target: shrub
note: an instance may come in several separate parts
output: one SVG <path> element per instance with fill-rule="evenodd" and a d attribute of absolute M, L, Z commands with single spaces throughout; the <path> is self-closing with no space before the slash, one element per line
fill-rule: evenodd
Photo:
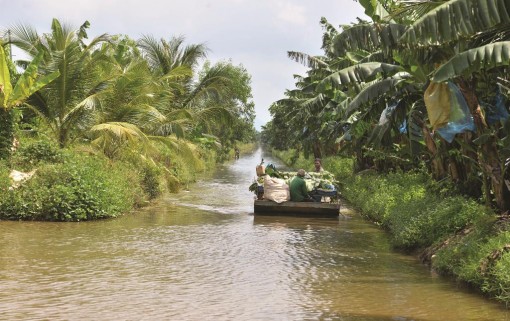
<path fill-rule="evenodd" d="M 114 217 L 131 209 L 138 199 L 137 194 L 141 194 L 140 188 L 137 188 L 137 177 L 132 169 L 124 167 L 122 163 L 112 164 L 104 159 L 96 157 L 73 156 L 67 155 L 63 163 L 42 165 L 37 171 L 35 176 L 19 188 L 11 191 L 6 196 L 0 200 L 0 217 L 7 219 L 43 220 L 54 221 L 75 221 Z"/>
<path fill-rule="evenodd" d="M 143 162 L 143 167 L 141 170 L 141 184 L 144 191 L 150 200 L 154 199 L 159 196 L 162 192 L 162 187 L 160 183 L 160 176 L 162 173 L 160 168 L 156 164 L 149 161 Z"/>
<path fill-rule="evenodd" d="M 21 144 L 19 148 L 15 154 L 13 158 L 13 164 L 18 168 L 25 170 L 29 170 L 35 166 L 42 162 L 46 162 L 51 163 L 61 162 L 63 155 L 61 150 L 54 144 L 46 140 L 42 140 L 40 141 L 28 141 Z"/>
<path fill-rule="evenodd" d="M 10 170 L 5 160 L 0 160 L 0 193 L 5 193 L 10 185 L 10 180 L 9 176 Z"/>
<path fill-rule="evenodd" d="M 177 193 L 180 189 L 180 182 L 178 178 L 170 173 L 171 172 L 165 172 L 165 177 L 167 184 L 167 188 L 169 192 L 173 193 Z"/>
<path fill-rule="evenodd" d="M 0 107 L 0 159 L 8 159 L 11 155 L 11 149 L 16 128 L 16 120 L 20 115 L 19 110 L 15 108 L 9 109 L 3 108 L 5 107 Z"/>
<path fill-rule="evenodd" d="M 341 182 L 350 178 L 352 175 L 354 163 L 353 159 L 348 158 L 332 157 L 326 157 L 322 162 L 325 169 L 335 175 L 337 179 Z"/>

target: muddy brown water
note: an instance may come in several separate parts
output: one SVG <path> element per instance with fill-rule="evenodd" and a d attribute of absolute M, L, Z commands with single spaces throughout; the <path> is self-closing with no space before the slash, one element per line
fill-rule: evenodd
<path fill-rule="evenodd" d="M 347 208 L 342 209 L 346 216 L 335 219 L 317 219 L 285 217 L 261 217 L 253 215 L 253 194 L 247 190 L 255 174 L 255 167 L 263 156 L 270 163 L 271 158 L 259 150 L 219 168 L 213 176 L 190 187 L 189 191 L 170 196 L 149 207 L 113 220 L 74 223 L 0 222 L 0 320 L 347 320 L 510 320 L 510 313 L 501 305 L 486 299 L 449 279 L 437 276 L 415 258 L 392 252 L 385 233 Z"/>

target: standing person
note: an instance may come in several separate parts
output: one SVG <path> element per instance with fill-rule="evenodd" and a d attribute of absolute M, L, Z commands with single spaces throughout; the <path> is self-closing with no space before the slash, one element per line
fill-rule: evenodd
<path fill-rule="evenodd" d="M 320 158 L 315 158 L 315 159 L 314 163 L 315 167 L 314 171 L 318 173 L 322 173 L 324 170 L 322 166 L 322 162 Z"/>
<path fill-rule="evenodd" d="M 290 195 L 291 201 L 297 202 L 306 201 L 312 201 L 314 200 L 310 199 L 306 185 L 306 183 L 304 179 L 305 173 L 304 169 L 299 169 L 296 177 L 294 177 L 290 183 L 289 189 L 290 191 Z"/>
<path fill-rule="evenodd" d="M 238 147 L 236 146 L 234 150 L 235 150 L 235 158 L 236 160 L 239 159 L 240 153 L 240 151 Z"/>

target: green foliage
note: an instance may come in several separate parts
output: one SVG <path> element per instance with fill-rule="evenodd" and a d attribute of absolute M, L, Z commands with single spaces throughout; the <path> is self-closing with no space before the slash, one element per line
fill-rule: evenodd
<path fill-rule="evenodd" d="M 332 157 L 327 157 L 322 159 L 322 166 L 328 171 L 334 174 L 337 179 L 342 185 L 342 181 L 346 180 L 352 176 L 353 166 L 353 159 L 348 158 Z"/>
<path fill-rule="evenodd" d="M 482 243 L 479 251 L 483 256 L 483 257 L 477 270 L 483 278 L 482 285 L 482 290 L 486 292 L 494 294 L 501 300 L 506 301 L 510 301 L 510 274 L 508 273 L 510 266 L 510 231 L 505 231 L 507 232 L 500 233 L 488 239 L 486 243 Z"/>
<path fill-rule="evenodd" d="M 0 160 L 0 194 L 5 195 L 10 185 L 10 181 L 9 177 L 10 169 L 8 165 L 5 160 Z"/>
<path fill-rule="evenodd" d="M 492 220 L 480 220 L 473 230 L 468 235 L 458 235 L 448 240 L 449 244 L 441 248 L 436 254 L 432 262 L 434 268 L 445 273 L 449 273 L 454 275 L 461 280 L 474 284 L 479 287 L 485 292 L 491 294 L 501 301 L 506 302 L 510 302 L 510 276 L 508 272 L 510 268 L 510 228 L 507 222 L 495 222 Z M 496 227 L 501 225 L 504 227 L 503 231 Z"/>
<path fill-rule="evenodd" d="M 401 38 L 401 40 L 410 45 L 434 45 L 440 43 L 447 43 L 453 41 L 457 41 L 461 39 L 492 28 L 501 24 L 505 25 L 510 23 L 510 17 L 508 14 L 510 6 L 507 0 L 484 0 L 480 1 L 472 0 L 452 0 L 446 2 L 422 16 L 412 24 Z"/>
<path fill-rule="evenodd" d="M 180 185 L 181 185 L 180 181 L 176 176 L 172 175 L 169 171 L 165 171 L 165 179 L 167 184 L 166 186 L 168 191 L 172 193 L 177 193 L 180 189 Z"/>
<path fill-rule="evenodd" d="M 49 164 L 41 166 L 37 171 L 35 176 L 16 189 L 8 191 L 7 195 L 0 200 L 0 218 L 5 219 L 40 220 L 53 221 L 76 221 L 115 217 L 129 210 L 137 203 L 142 192 L 137 188 L 135 171 L 121 163 L 111 164 L 103 158 L 66 155 L 64 162 L 59 164 Z"/>
<path fill-rule="evenodd" d="M 14 136 L 15 124 L 14 112 L 12 109 L 8 110 L 0 106 L 0 159 L 8 159 L 11 153 L 11 149 Z"/>
<path fill-rule="evenodd" d="M 381 73 L 386 74 L 394 74 L 400 71 L 403 71 L 403 68 L 397 65 L 373 62 L 367 62 L 348 67 L 332 74 L 321 81 L 319 88 L 326 88 L 328 85 L 334 88 L 341 88 L 341 86 L 350 85 L 361 82 L 368 82 L 374 80 L 377 75 Z"/>
<path fill-rule="evenodd" d="M 59 70 L 44 76 L 39 77 L 38 69 L 43 58 L 42 52 L 36 55 L 18 79 L 15 85 L 11 84 L 10 66 L 2 44 L 0 43 L 0 108 L 9 109 L 19 106 L 29 97 L 36 92 L 50 83 L 59 76 Z"/>
<path fill-rule="evenodd" d="M 147 161 L 144 165 L 141 171 L 141 184 L 144 191 L 148 196 L 150 200 L 154 199 L 162 194 L 162 187 L 160 183 L 160 176 L 162 173 L 161 169 L 154 163 Z"/>
<path fill-rule="evenodd" d="M 42 53 L 36 56 L 17 80 L 14 86 L 11 82 L 11 77 L 10 64 L 13 64 L 7 58 L 2 44 L 0 41 L 0 159 L 5 159 L 9 157 L 14 136 L 14 131 L 16 127 L 16 123 L 20 115 L 14 108 L 20 105 L 33 94 L 53 81 L 59 75 L 58 71 L 39 78 L 38 68 L 43 56 Z"/>
<path fill-rule="evenodd" d="M 112 75 L 100 77 L 100 69 L 107 58 L 102 50 L 97 50 L 100 43 L 110 39 L 105 35 L 87 41 L 87 46 L 83 46 L 83 39 L 86 35 L 85 30 L 90 26 L 87 21 L 78 30 L 61 23 L 56 19 L 52 19 L 51 32 L 40 35 L 35 32 L 33 28 L 21 26 L 12 29 L 12 42 L 23 50 L 36 61 L 41 59 L 37 65 L 45 73 L 37 90 L 37 95 L 29 95 L 28 103 L 30 108 L 51 128 L 56 139 L 61 147 L 65 147 L 76 138 L 75 134 L 82 134 L 85 128 L 89 127 L 93 118 L 93 113 L 99 105 L 99 96 L 106 88 L 104 81 Z"/>
<path fill-rule="evenodd" d="M 19 61 L 26 69 L 15 85 L 11 84 L 14 69 L 0 46 L 0 109 L 6 113 L 0 114 L 0 148 L 0 158 L 6 158 L 10 153 L 16 121 L 11 116 L 22 113 L 15 108 L 28 99 L 24 113 L 38 132 L 52 133 L 60 148 L 68 148 L 72 142 L 92 143 L 96 151 L 89 146 L 84 147 L 91 155 L 97 153 L 97 147 L 111 159 L 112 163 L 94 156 L 79 161 L 47 142 L 23 142 L 11 164 L 18 170 L 26 171 L 37 168 L 36 175 L 21 187 L 5 194 L 0 201 L 0 217 L 16 219 L 57 220 L 84 220 L 118 215 L 121 207 L 125 210 L 161 195 L 165 190 L 176 191 L 182 186 L 196 180 L 199 175 L 215 165 L 217 159 L 228 155 L 233 142 L 252 142 L 256 134 L 253 122 L 255 116 L 251 90 L 251 77 L 243 66 L 227 62 L 201 64 L 209 49 L 203 44 L 183 46 L 184 37 L 174 37 L 169 41 L 158 41 L 149 36 L 137 42 L 125 37 L 102 35 L 84 43 L 90 23 L 86 22 L 78 29 L 60 23 L 57 19 L 53 19 L 50 33 L 38 34 L 34 28 L 19 25 L 12 29 L 12 43 L 24 52 L 33 62 Z M 193 138 L 202 137 L 207 133 L 214 135 L 216 144 L 226 146 L 225 153 L 189 143 Z M 7 188 L 11 183 L 1 175 L 0 182 Z M 104 193 L 114 199 L 108 203 L 101 198 Z M 127 198 L 118 203 L 115 199 L 120 197 L 108 193 L 115 193 Z M 132 192 L 118 191 L 128 185 Z"/>
<path fill-rule="evenodd" d="M 41 162 L 45 162 L 52 163 L 61 162 L 63 158 L 62 152 L 57 145 L 50 142 L 46 140 L 39 140 L 35 141 L 28 141 L 20 145 L 13 160 L 14 163 L 20 166 L 24 169 L 30 169 L 35 166 Z"/>
<path fill-rule="evenodd" d="M 496 67 L 509 65 L 510 51 L 510 41 L 503 41 L 468 50 L 457 55 L 437 69 L 432 79 L 435 82 L 444 82 L 451 79 L 456 78 L 462 75 L 467 76 L 473 73 L 491 69 Z"/>
<path fill-rule="evenodd" d="M 427 189 L 429 180 L 426 175 L 418 173 L 392 173 L 385 176 L 366 174 L 357 176 L 344 185 L 343 194 L 352 202 L 362 209 L 363 213 L 379 223 L 391 232 L 391 241 L 394 246 L 402 249 L 411 250 L 418 248 L 422 248 L 432 245 L 437 239 L 441 239 L 462 229 L 488 214 L 484 207 L 472 200 L 466 199 L 460 196 L 452 196 L 448 198 L 439 198 L 437 194 Z"/>
<path fill-rule="evenodd" d="M 458 196 L 445 199 L 438 201 L 436 196 L 423 193 L 422 195 L 412 195 L 412 193 L 406 193 L 409 198 L 397 203 L 388 216 L 390 217 L 388 224 L 392 230 L 393 238 L 393 244 L 397 247 L 406 249 L 423 248 L 431 245 L 437 240 L 459 231 L 470 225 L 481 217 L 487 214 L 483 206 L 471 200 Z"/>
<path fill-rule="evenodd" d="M 288 55 L 309 67 L 305 76 L 296 76 L 295 88 L 284 92 L 285 97 L 272 104 L 269 110 L 273 118 L 263 129 L 263 140 L 273 148 L 287 151 L 277 153 L 291 167 L 308 169 L 310 163 L 291 147 L 307 154 L 341 153 L 347 157 L 356 156 L 356 168 L 361 173 L 355 176 L 340 174 L 323 160 L 325 168 L 334 172 L 343 184 L 342 194 L 366 215 L 389 231 L 393 245 L 404 250 L 415 250 L 427 247 L 433 252 L 441 248 L 434 260 L 436 267 L 483 288 L 506 302 L 510 302 L 508 268 L 510 245 L 505 234 L 491 229 L 494 213 L 476 202 L 485 197 L 486 204 L 497 208 L 501 214 L 508 213 L 510 192 L 503 180 L 508 177 L 507 165 L 509 133 L 503 123 L 484 122 L 483 117 L 490 118 L 489 109 L 478 112 L 478 102 L 493 100 L 495 85 L 505 86 L 504 95 L 508 96 L 507 79 L 510 50 L 509 35 L 510 11 L 509 0 L 466 0 L 410 1 L 364 0 L 359 2 L 373 21 L 369 23 L 361 20 L 338 31 L 334 27 L 325 28 L 323 43 L 324 55 L 315 57 L 294 53 Z M 454 78 L 472 112 L 477 128 L 474 134 L 466 133 L 456 136 L 454 142 L 448 143 L 431 131 L 424 99 L 424 92 L 431 77 L 437 82 Z M 377 171 L 387 172 L 396 170 L 415 171 L 420 173 L 392 173 L 381 177 Z M 480 264 L 492 260 L 484 271 Z M 432 182 L 431 177 L 441 181 Z M 385 114 L 380 114 L 386 105 Z"/>
<path fill-rule="evenodd" d="M 282 160 L 287 166 L 295 168 L 301 168 L 305 169 L 310 168 L 310 170 L 313 165 L 313 160 L 307 158 L 303 156 L 303 154 L 297 151 L 292 149 L 284 150 L 284 151 L 273 149 L 272 154 Z"/>
<path fill-rule="evenodd" d="M 481 276 L 477 271 L 481 259 L 483 255 L 480 251 L 480 244 L 487 241 L 486 236 L 477 229 L 465 235 L 455 235 L 451 236 L 445 240 L 438 240 L 436 244 L 440 247 L 432 259 L 432 267 L 441 273 L 454 275 L 460 280 L 476 284 L 480 284 L 482 280 Z M 444 246 L 444 242 L 448 242 L 448 246 Z"/>

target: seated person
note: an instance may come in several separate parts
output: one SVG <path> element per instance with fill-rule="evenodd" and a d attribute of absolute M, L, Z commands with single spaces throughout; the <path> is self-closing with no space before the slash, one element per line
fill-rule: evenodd
<path fill-rule="evenodd" d="M 315 159 L 314 163 L 315 167 L 314 171 L 318 173 L 320 173 L 324 171 L 323 166 L 322 168 L 322 163 L 320 158 L 315 158 Z"/>
<path fill-rule="evenodd" d="M 314 201 L 309 197 L 308 192 L 304 178 L 305 174 L 305 173 L 304 169 L 299 169 L 297 173 L 297 176 L 293 178 L 289 185 L 290 195 L 290 200 L 295 202 L 308 201 Z"/>

